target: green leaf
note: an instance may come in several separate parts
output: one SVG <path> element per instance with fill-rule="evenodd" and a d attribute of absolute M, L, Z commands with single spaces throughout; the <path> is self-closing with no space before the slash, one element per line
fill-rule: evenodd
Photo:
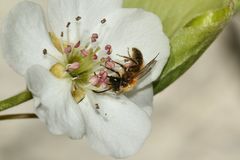
<path fill-rule="evenodd" d="M 237 4 L 236 7 L 237 5 L 236 9 L 239 13 L 240 9 L 240 1 L 238 0 L 237 3 Z"/>
<path fill-rule="evenodd" d="M 185 71 L 191 67 L 194 63 L 203 53 L 214 40 L 224 27 L 233 14 L 236 4 L 240 0 L 210 0 L 212 1 L 206 0 L 161 0 L 125 0 L 125 7 L 142 8 L 146 10 L 150 11 L 158 15 L 162 20 L 165 33 L 167 34 L 170 40 L 171 46 L 171 54 L 169 60 L 162 73 L 158 80 L 154 84 L 154 92 L 157 93 L 164 89 L 182 75 Z"/>

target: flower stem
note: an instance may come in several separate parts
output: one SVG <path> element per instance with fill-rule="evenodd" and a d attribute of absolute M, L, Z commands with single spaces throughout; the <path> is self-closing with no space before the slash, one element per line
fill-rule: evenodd
<path fill-rule="evenodd" d="M 38 118 L 35 114 L 29 113 L 26 113 L 22 114 L 14 114 L 4 115 L 0 115 L 0 121 L 4 120 L 8 120 L 23 119 L 29 119 Z"/>
<path fill-rule="evenodd" d="M 14 96 L 4 100 L 0 101 L 0 112 L 8 109 L 20 104 L 32 99 L 33 98 L 31 93 L 27 90 L 25 91 L 24 91 Z"/>

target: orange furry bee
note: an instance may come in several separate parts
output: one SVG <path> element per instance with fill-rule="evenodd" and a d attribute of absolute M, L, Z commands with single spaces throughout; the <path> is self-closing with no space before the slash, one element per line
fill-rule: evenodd
<path fill-rule="evenodd" d="M 140 50 L 136 48 L 132 48 L 132 53 L 127 56 L 125 56 L 117 55 L 125 59 L 123 61 L 127 63 L 123 64 L 113 61 L 122 68 L 121 71 L 117 71 L 113 69 L 109 68 L 105 66 L 105 68 L 117 74 L 115 75 L 117 76 L 109 76 L 109 89 L 108 89 L 105 91 L 111 90 L 116 93 L 124 93 L 129 91 L 133 89 L 136 85 L 138 80 L 142 78 L 147 74 L 149 73 L 156 63 L 157 62 L 156 59 L 158 55 L 148 63 L 149 64 L 144 65 L 144 61 L 143 56 Z M 103 90 L 102 92 L 98 92 L 100 93 L 104 92 Z"/>

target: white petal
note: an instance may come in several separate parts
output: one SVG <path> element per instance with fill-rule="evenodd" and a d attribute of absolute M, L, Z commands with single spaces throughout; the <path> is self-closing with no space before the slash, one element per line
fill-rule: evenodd
<path fill-rule="evenodd" d="M 146 12 L 140 9 L 120 9 L 115 12 L 106 18 L 107 22 L 104 27 L 101 28 L 100 33 L 100 39 L 102 40 L 101 45 L 103 47 L 107 44 L 111 44 L 113 49 L 113 59 L 121 59 L 117 54 L 128 56 L 128 48 L 132 48 L 134 47 L 139 49 L 142 53 L 144 58 L 145 64 L 151 61 L 154 57 L 158 56 L 156 60 L 158 61 L 154 68 L 152 70 L 150 75 L 141 82 L 138 86 L 138 88 L 142 88 L 153 81 L 157 79 L 161 72 L 168 59 L 170 50 L 169 41 L 165 34 L 164 34 L 162 29 L 162 25 L 158 17 L 152 13 Z M 99 31 L 99 25 L 95 30 L 96 32 Z"/>
<path fill-rule="evenodd" d="M 107 95 L 103 95 L 95 94 L 96 95 L 92 98 L 88 96 L 88 102 L 86 97 L 83 103 L 86 103 L 81 108 L 85 119 L 86 125 L 86 135 L 92 148 L 104 154 L 107 154 L 117 158 L 122 158 L 127 157 L 136 153 L 140 149 L 148 135 L 151 129 L 151 123 L 149 118 L 145 112 L 140 109 L 137 105 L 130 101 L 124 96 Z M 98 104 L 100 108 L 98 109 L 93 109 L 95 104 Z M 91 106 L 89 102 L 90 100 L 93 106 Z"/>
<path fill-rule="evenodd" d="M 49 58 L 46 58 L 43 54 L 43 49 L 45 48 L 53 54 L 57 54 L 58 53 L 53 46 L 49 37 L 44 21 L 44 16 L 42 10 L 40 6 L 34 3 L 26 1 L 18 4 L 15 8 L 11 10 L 9 14 L 3 24 L 3 28 L 1 36 L 1 46 L 4 56 L 9 64 L 14 70 L 20 74 L 24 75 L 26 71 L 30 66 L 35 64 L 39 64 L 46 67 L 49 67 L 51 62 Z"/>
<path fill-rule="evenodd" d="M 135 89 L 132 91 L 127 93 L 126 96 L 133 102 L 143 110 L 150 116 L 152 115 L 153 105 L 153 96 L 154 96 L 153 92 L 153 88 L 152 84 L 149 85 L 141 89 Z"/>
<path fill-rule="evenodd" d="M 28 69 L 26 77 L 27 83 L 29 89 L 33 94 L 35 98 L 35 104 L 37 115 L 45 122 L 49 129 L 53 134 L 66 134 L 72 138 L 81 138 L 85 132 L 81 111 L 78 104 L 76 104 L 72 97 L 71 92 L 71 83 L 65 80 L 55 78 L 48 70 L 38 65 L 36 65 Z"/>
<path fill-rule="evenodd" d="M 54 32 L 59 36 L 61 32 L 66 31 L 66 24 L 69 22 L 75 22 L 70 24 L 70 42 L 74 42 L 78 41 L 80 37 L 79 32 L 79 28 L 81 35 L 81 39 L 85 36 L 89 37 L 91 29 L 101 22 L 102 19 L 108 14 L 121 7 L 122 3 L 122 0 L 49 0 L 48 15 L 50 23 Z M 77 24 L 75 18 L 79 16 L 83 18 Z"/>

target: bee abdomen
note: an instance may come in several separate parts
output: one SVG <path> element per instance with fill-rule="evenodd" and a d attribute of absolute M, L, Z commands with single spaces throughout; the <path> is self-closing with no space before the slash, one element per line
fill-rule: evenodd
<path fill-rule="evenodd" d="M 136 48 L 132 48 L 132 59 L 133 57 L 134 61 L 135 59 L 138 64 L 137 65 L 141 66 L 142 65 L 144 60 L 143 61 L 143 56 L 140 50 Z"/>

